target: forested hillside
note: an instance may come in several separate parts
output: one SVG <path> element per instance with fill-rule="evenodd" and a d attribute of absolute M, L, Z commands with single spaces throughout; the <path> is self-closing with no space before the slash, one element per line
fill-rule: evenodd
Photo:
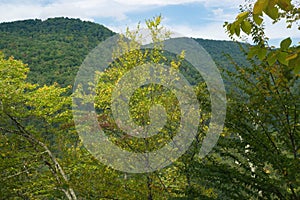
<path fill-rule="evenodd" d="M 21 60 L 29 66 L 30 70 L 28 77 L 29 81 L 33 83 L 45 84 L 49 85 L 56 82 L 64 86 L 71 85 L 79 67 L 87 54 L 92 49 L 100 42 L 113 35 L 113 32 L 101 25 L 90 22 L 84 22 L 78 19 L 58 18 L 53 18 L 44 21 L 38 20 L 31 20 L 19 21 L 8 23 L 4 23 L 0 24 L 0 50 L 7 56 L 13 56 L 17 59 Z"/>
<path fill-rule="evenodd" d="M 8 57 L 13 56 L 27 64 L 30 69 L 28 80 L 33 83 L 37 83 L 41 85 L 45 84 L 49 85 L 57 82 L 62 86 L 73 85 L 73 81 L 80 65 L 88 53 L 102 41 L 115 34 L 105 27 L 95 23 L 82 21 L 78 19 L 58 18 L 53 18 L 43 21 L 38 19 L 12 22 L 0 24 L 0 50 Z M 231 62 L 224 54 L 230 55 L 237 63 L 244 64 L 246 60 L 237 43 L 229 41 L 217 41 L 200 39 L 196 39 L 210 54 L 218 66 L 222 68 L 232 68 Z"/>
<path fill-rule="evenodd" d="M 268 6 L 280 6 L 270 10 L 262 4 L 269 1 L 259 1 L 253 6 L 246 5 L 233 23 L 225 23 L 230 37 L 235 35 L 241 39 L 241 31 L 254 40 L 253 46 L 227 41 L 216 41 L 200 39 L 192 40 L 191 44 L 185 40 L 177 45 L 186 47 L 176 55 L 164 51 L 164 41 L 169 35 L 161 24 L 162 16 L 145 21 L 154 45 L 144 50 L 137 39 L 142 30 L 133 32 L 127 31 L 114 44 L 116 48 L 112 59 L 118 57 L 102 71 L 89 66 L 78 73 L 79 78 L 74 81 L 80 66 L 90 51 L 102 41 L 114 35 L 112 31 L 99 24 L 66 18 L 56 18 L 45 20 L 27 20 L 0 24 L 0 200 L 5 199 L 113 199 L 184 200 L 199 199 L 222 200 L 241 199 L 296 200 L 300 199 L 300 91 L 299 70 L 300 46 L 292 46 L 291 38 L 284 39 L 278 48 L 268 47 L 262 23 L 266 16 L 263 12 L 273 17 L 276 23 L 281 17 L 288 16 L 289 23 L 297 22 L 299 9 L 291 4 L 289 0 L 272 1 Z M 204 57 L 196 56 L 200 50 L 198 43 L 204 47 L 222 72 L 221 76 L 210 76 L 203 81 L 193 62 L 194 57 L 213 63 L 204 52 Z M 222 79 L 234 89 L 225 91 Z M 94 54 L 86 64 L 94 63 L 98 57 Z M 106 58 L 106 48 L 101 49 Z M 89 76 L 94 69 L 96 76 Z M 282 15 L 278 14 L 279 7 Z"/>

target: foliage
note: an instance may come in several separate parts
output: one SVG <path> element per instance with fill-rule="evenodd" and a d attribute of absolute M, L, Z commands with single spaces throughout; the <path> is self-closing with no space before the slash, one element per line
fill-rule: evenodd
<path fill-rule="evenodd" d="M 299 159 L 300 134 L 299 119 L 299 78 L 292 63 L 298 58 L 298 47 L 291 47 L 291 39 L 282 40 L 280 49 L 269 48 L 261 26 L 258 22 L 263 19 L 259 13 L 262 1 L 255 6 L 255 18 L 253 14 L 253 4 L 246 6 L 233 24 L 226 24 L 232 37 L 242 31 L 251 35 L 257 45 L 250 48 L 249 53 L 247 44 L 238 45 L 232 42 L 196 39 L 212 56 L 220 68 L 225 68 L 227 78 L 230 83 L 229 106 L 226 127 L 218 144 L 208 157 L 201 159 L 197 156 L 202 138 L 207 131 L 210 114 L 209 94 L 204 83 L 184 60 L 184 52 L 180 55 L 171 55 L 163 51 L 161 40 L 169 36 L 162 31 L 161 16 L 145 22 L 151 33 L 155 46 L 153 50 L 132 50 L 133 47 L 139 47 L 139 31 L 133 32 L 127 31 L 115 52 L 117 59 L 105 72 L 98 74 L 99 84 L 96 91 L 95 106 L 100 124 L 113 141 L 124 149 L 142 152 L 159 148 L 172 139 L 178 125 L 180 112 L 177 99 L 171 91 L 159 85 L 151 84 L 138 88 L 130 99 L 130 110 L 135 122 L 142 126 L 151 123 L 149 113 L 150 107 L 157 103 L 164 106 L 169 123 L 162 130 L 160 135 L 146 140 L 129 137 L 117 127 L 111 116 L 110 104 L 112 88 L 124 74 L 134 67 L 150 61 L 157 64 L 166 64 L 179 71 L 190 81 L 201 105 L 201 114 L 199 134 L 189 150 L 173 164 L 156 172 L 143 174 L 130 174 L 116 171 L 98 162 L 84 147 L 78 137 L 72 121 L 70 99 L 67 95 L 69 88 L 61 88 L 58 84 L 66 86 L 72 84 L 76 71 L 87 53 L 101 41 L 114 34 L 100 25 L 73 19 L 58 18 L 45 20 L 30 20 L 0 24 L 0 47 L 9 55 L 13 54 L 28 63 L 31 70 L 21 62 L 11 57 L 7 58 L 0 54 L 0 159 L 1 180 L 0 199 L 66 199 L 214 199 L 299 199 L 300 194 Z M 287 0 L 278 1 L 275 6 L 278 10 L 278 19 L 285 17 L 289 23 L 297 22 L 297 7 L 280 5 Z M 275 18 L 274 10 L 264 7 L 261 12 Z M 239 50 L 240 46 L 244 48 L 248 55 L 248 62 Z M 231 55 L 234 59 L 226 60 L 224 53 Z M 132 40 L 125 40 L 125 36 Z"/>
<path fill-rule="evenodd" d="M 141 49 L 139 42 L 141 34 L 138 26 L 137 30 L 133 32 L 127 30 L 124 36 L 121 36 L 118 47 L 115 51 L 115 57 L 118 59 L 107 69 L 97 75 L 99 79 L 96 91 L 95 106 L 98 112 L 99 121 L 104 122 L 102 125 L 106 133 L 110 134 L 110 138 L 117 145 L 129 151 L 140 152 L 145 152 L 159 149 L 172 139 L 176 133 L 180 122 L 180 110 L 178 101 L 172 91 L 161 85 L 153 84 L 145 85 L 137 89 L 131 97 L 129 103 L 130 115 L 135 123 L 141 126 L 145 126 L 152 123 L 150 116 L 156 114 L 151 112 L 151 107 L 158 104 L 164 107 L 166 114 L 166 125 L 159 131 L 157 135 L 143 139 L 130 136 L 118 128 L 112 116 L 111 106 L 112 98 L 112 92 L 115 86 L 126 73 L 137 66 L 141 66 L 149 62 L 156 67 L 160 65 L 167 65 L 183 74 L 188 70 L 190 66 L 183 62 L 184 58 L 184 51 L 179 55 L 173 55 L 167 54 L 163 51 L 163 40 L 169 38 L 169 32 L 165 31 L 161 24 L 161 16 L 145 22 L 151 35 L 150 36 L 154 45 L 153 49 Z M 144 184 L 142 191 L 146 191 L 140 198 L 157 199 L 161 199 L 167 197 L 191 197 L 192 192 L 195 198 L 198 195 L 207 195 L 207 190 L 197 184 L 193 184 L 187 183 L 190 176 L 187 169 L 189 164 L 184 162 L 194 157 L 200 144 L 195 142 L 194 149 L 187 153 L 183 159 L 164 169 L 136 177 L 145 177 L 145 179 L 134 179 L 136 185 Z M 195 136 L 200 140 L 207 128 L 207 122 L 208 114 L 205 116 L 207 106 L 208 96 L 204 97 L 203 93 L 207 93 L 206 86 L 204 83 L 198 84 L 193 88 L 199 99 L 203 102 L 201 123 L 202 121 L 202 125 L 199 129 L 199 135 Z M 136 76 L 147 77 L 151 75 L 146 72 L 142 74 Z M 188 79 L 191 74 L 187 72 L 185 75 Z M 163 115 L 163 113 L 157 111 L 156 115 Z M 133 87 L 130 83 L 127 87 Z M 197 191 L 197 187 L 202 189 Z M 129 38 L 130 42 L 125 38 Z"/>
<path fill-rule="evenodd" d="M 300 48 L 299 44 L 295 46 L 291 46 L 292 42 L 291 38 L 289 37 L 281 41 L 279 49 L 273 49 L 275 48 L 268 45 L 268 39 L 264 32 L 264 15 L 266 15 L 273 20 L 274 24 L 279 22 L 281 20 L 285 20 L 288 28 L 290 28 L 294 25 L 298 26 L 299 31 L 300 29 L 299 21 L 300 19 L 300 11 L 299 2 L 293 2 L 290 0 L 258 0 L 254 2 L 251 1 L 243 6 L 241 6 L 241 13 L 237 15 L 236 20 L 231 23 L 226 22 L 225 25 L 230 36 L 236 36 L 240 37 L 241 31 L 246 34 L 251 36 L 256 46 L 251 47 L 250 51 L 248 55 L 251 59 L 253 56 L 257 56 L 261 61 L 266 61 L 272 66 L 276 61 L 284 65 L 288 68 L 293 69 L 296 74 L 300 74 Z"/>
<path fill-rule="evenodd" d="M 42 86 L 28 82 L 26 77 L 30 70 L 27 66 L 11 57 L 7 59 L 2 55 L 0 65 L 1 115 L 0 124 L 1 136 L 0 140 L 1 156 L 0 168 L 2 172 L 0 197 L 6 199 L 11 198 L 50 199 L 63 198 L 74 199 L 78 198 L 99 199 L 142 199 L 148 197 L 148 199 L 167 199 L 173 197 L 188 197 L 192 190 L 195 194 L 210 195 L 210 190 L 196 184 L 192 185 L 186 182 L 189 176 L 185 166 L 182 161 L 162 170 L 147 174 L 128 174 L 116 171 L 101 164 L 84 148 L 79 140 L 72 121 L 70 109 L 70 97 L 65 94 L 70 88 L 60 88 L 58 84 L 46 81 L 48 85 Z M 144 62 L 149 59 L 156 63 L 164 62 L 170 64 L 176 69 L 180 67 L 183 56 L 163 55 L 160 44 L 161 35 L 155 35 L 160 28 L 160 17 L 157 21 L 147 20 L 148 27 L 153 31 L 153 38 L 158 46 L 154 51 L 137 51 L 133 52 L 129 50 L 125 57 L 121 57 L 116 67 L 111 67 L 102 78 L 108 78 L 113 83 L 122 73 L 138 64 L 136 54 Z M 181 113 L 169 102 L 173 101 L 176 105 L 176 99 L 171 92 L 158 85 L 151 85 L 140 88 L 134 95 L 132 105 L 133 115 L 141 125 L 149 123 L 149 119 L 146 112 L 153 103 L 161 103 L 170 111 L 175 111 L 175 115 L 167 115 L 172 119 Z M 131 144 L 128 138 L 119 139 L 119 144 L 125 148 L 135 147 L 142 143 Z M 201 91 L 206 89 L 204 84 L 194 86 L 200 97 L 206 102 L 205 98 L 201 97 Z M 163 145 L 163 140 L 169 140 L 173 138 L 166 133 L 174 134 L 169 130 L 164 129 L 165 133 L 161 139 Z M 103 93 L 98 91 L 103 96 L 109 91 L 110 83 L 109 81 L 97 89 L 109 88 Z M 108 97 L 102 102 L 96 99 L 96 107 L 107 104 Z M 107 131 L 116 136 L 118 131 L 109 127 Z M 99 118 L 110 113 L 99 110 Z M 149 101 L 148 96 L 152 94 L 153 98 Z M 153 146 L 157 147 L 157 144 L 151 141 Z M 196 153 L 189 152 L 192 157 Z M 28 21 L 29 25 L 35 21 Z M 175 126 L 169 123 L 170 127 Z M 122 44 L 120 40 L 120 50 Z"/>
<path fill-rule="evenodd" d="M 79 67 L 89 52 L 100 42 L 115 34 L 103 26 L 94 23 L 82 21 L 78 19 L 58 18 L 51 18 L 44 21 L 38 20 L 26 20 L 0 24 L 0 50 L 9 56 L 13 56 L 17 59 L 21 60 L 29 66 L 30 70 L 28 74 L 28 81 L 32 83 L 37 83 L 40 85 L 51 85 L 55 82 L 64 87 L 73 85 L 74 78 L 77 72 Z M 218 66 L 225 68 L 232 68 L 232 65 L 224 54 L 228 54 L 232 56 L 235 61 L 242 64 L 246 62 L 245 56 L 240 50 L 239 46 L 233 42 L 229 41 L 214 41 L 210 40 L 196 39 L 210 54 Z"/>
<path fill-rule="evenodd" d="M 217 199 L 300 199 L 300 180 L 299 173 L 300 164 L 299 145 L 300 141 L 299 110 L 300 81 L 297 73 L 299 61 L 294 65 L 294 59 L 298 59 L 299 46 L 290 47 L 292 42 L 290 38 L 284 39 L 281 43 L 280 48 L 276 49 L 268 46 L 268 41 L 264 34 L 262 12 L 273 19 L 275 23 L 280 19 L 286 18 L 288 26 L 299 20 L 299 8 L 297 8 L 288 1 L 259 1 L 247 4 L 242 9 L 235 22 L 225 24 L 230 36 L 239 35 L 241 31 L 251 36 L 255 44 L 246 52 L 251 65 L 247 66 L 232 62 L 237 70 L 226 70 L 226 78 L 232 83 L 230 92 L 227 96 L 229 105 L 227 114 L 226 125 L 223 136 L 212 154 L 197 164 L 193 171 L 194 177 L 198 182 L 213 188 L 217 192 Z M 202 178 L 196 175 L 203 174 Z M 293 56 L 291 59 L 287 56 Z"/>
<path fill-rule="evenodd" d="M 237 73 L 228 72 L 228 78 L 234 80 L 234 84 L 237 88 L 233 89 L 230 95 L 225 134 L 221 139 L 213 154 L 203 161 L 196 173 L 204 174 L 205 184 L 217 189 L 220 199 L 298 199 L 300 194 L 300 179 L 298 171 L 300 164 L 299 148 L 300 138 L 299 115 L 299 88 L 300 84 L 299 79 L 291 70 L 287 70 L 286 66 L 278 64 L 270 66 L 267 62 L 257 65 L 254 61 L 251 67 L 240 66 L 236 65 Z"/>
<path fill-rule="evenodd" d="M 68 114 L 65 109 L 70 103 L 70 98 L 62 96 L 66 91 L 66 88 L 60 88 L 56 86 L 45 86 L 37 89 L 37 85 L 31 84 L 25 81 L 29 69 L 20 61 L 15 60 L 11 57 L 7 61 L 1 53 L 0 60 L 0 98 L 1 108 L 0 112 L 1 150 L 1 177 L 2 181 L 1 194 L 5 198 L 19 197 L 22 198 L 31 198 L 35 197 L 44 198 L 57 195 L 52 191 L 64 192 L 69 199 L 76 199 L 73 189 L 68 185 L 69 181 L 54 152 L 55 148 L 50 148 L 50 141 L 46 139 L 51 135 L 51 142 L 54 142 L 56 137 L 61 133 L 60 126 L 62 121 L 66 122 L 68 118 Z"/>
<path fill-rule="evenodd" d="M 51 18 L 44 21 L 36 19 L 37 20 L 28 20 L 5 23 L 0 23 L 0 50 L 6 54 L 4 55 L 13 55 L 16 59 L 20 59 L 30 67 L 30 71 L 28 75 L 28 80 L 32 83 L 52 85 L 55 81 L 62 86 L 66 86 L 73 85 L 74 78 L 79 67 L 90 50 L 94 48 L 100 42 L 113 35 L 114 33 L 103 26 L 90 22 L 84 22 L 78 19 L 61 18 Z"/>

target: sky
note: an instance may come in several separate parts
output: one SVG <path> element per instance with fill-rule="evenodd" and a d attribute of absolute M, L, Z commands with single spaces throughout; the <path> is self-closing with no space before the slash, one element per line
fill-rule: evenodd
<path fill-rule="evenodd" d="M 239 11 L 239 5 L 244 3 L 244 0 L 151 0 L 0 0 L 0 22 L 8 22 L 17 20 L 32 19 L 45 19 L 53 17 L 62 17 L 79 18 L 83 20 L 95 22 L 103 25 L 116 32 L 124 32 L 127 26 L 133 30 L 140 21 L 142 25 L 146 19 L 150 19 L 158 15 L 162 15 L 163 19 L 162 24 L 171 31 L 189 37 L 220 40 L 230 40 L 223 27 L 225 21 L 233 21 Z M 266 32 L 271 41 L 271 44 L 277 46 L 280 40 L 289 36 L 293 38 L 297 38 L 295 42 L 299 42 L 300 34 L 296 27 L 290 30 L 286 30 L 284 22 L 273 26 L 270 20 L 266 20 Z"/>

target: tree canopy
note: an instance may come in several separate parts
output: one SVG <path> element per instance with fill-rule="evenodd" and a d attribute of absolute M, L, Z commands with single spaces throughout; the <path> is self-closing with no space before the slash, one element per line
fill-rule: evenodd
<path fill-rule="evenodd" d="M 279 49 L 268 45 L 268 37 L 264 31 L 264 20 L 268 17 L 272 20 L 274 25 L 280 21 L 284 20 L 286 23 L 287 30 L 293 26 L 297 26 L 298 30 L 300 30 L 300 26 L 299 22 L 300 18 L 300 11 L 299 2 L 293 2 L 290 0 L 258 0 L 256 1 L 250 1 L 241 6 L 241 12 L 237 16 L 235 21 L 231 23 L 226 22 L 225 25 L 230 36 L 236 36 L 240 37 L 242 32 L 246 34 L 246 35 L 250 35 L 253 41 L 256 45 L 252 47 L 248 55 L 251 59 L 253 56 L 257 56 L 261 60 L 266 60 L 272 66 L 275 62 L 279 62 L 289 68 L 293 69 L 295 73 L 300 74 L 300 49 L 299 42 L 294 46 L 292 46 L 292 40 L 289 36 L 281 41 Z"/>
<path fill-rule="evenodd" d="M 228 110 L 225 125 L 218 143 L 209 155 L 203 158 L 198 156 L 202 141 L 207 132 L 211 116 L 210 94 L 203 79 L 185 59 L 185 51 L 176 55 L 163 51 L 162 40 L 169 37 L 169 32 L 162 31 L 161 16 L 145 21 L 155 47 L 147 49 L 140 49 L 139 37 L 140 28 L 133 32 L 129 30 L 121 36 L 112 59 L 118 58 L 108 66 L 106 70 L 95 74 L 97 82 L 93 104 L 99 125 L 104 129 L 111 142 L 127 151 L 149 152 L 160 148 L 175 137 L 182 114 L 178 100 L 172 91 L 158 84 L 148 84 L 137 88 L 128 100 L 129 113 L 136 125 L 145 126 L 151 124 L 164 106 L 167 123 L 159 130 L 159 134 L 146 139 L 134 137 L 124 133 L 114 120 L 112 108 L 112 92 L 116 84 L 131 70 L 150 61 L 158 66 L 167 65 L 181 73 L 190 83 L 200 107 L 199 126 L 193 142 L 188 150 L 179 158 L 166 167 L 153 172 L 137 174 L 118 171 L 99 162 L 83 144 L 75 127 L 72 111 L 72 99 L 70 95 L 70 89 L 79 66 L 88 52 L 100 42 L 115 34 L 102 26 L 74 19 L 58 18 L 45 20 L 29 20 L 0 24 L 0 47 L 7 56 L 0 52 L 0 199 L 196 199 L 300 199 L 300 117 L 299 45 L 293 46 L 290 38 L 283 39 L 279 48 L 269 47 L 263 24 L 265 17 L 270 17 L 276 24 L 279 19 L 285 19 L 288 28 L 299 21 L 299 7 L 288 0 L 258 0 L 247 2 L 241 6 L 241 12 L 234 22 L 225 24 L 226 29 L 231 37 L 238 36 L 243 32 L 253 39 L 254 45 L 196 39 L 213 57 L 228 84 L 227 91 Z M 133 86 L 135 82 L 124 82 L 129 86 Z M 159 104 L 158 108 L 150 110 L 154 104 Z M 93 83 L 87 82 L 85 86 L 90 87 Z M 189 104 L 184 98 L 183 103 Z"/>

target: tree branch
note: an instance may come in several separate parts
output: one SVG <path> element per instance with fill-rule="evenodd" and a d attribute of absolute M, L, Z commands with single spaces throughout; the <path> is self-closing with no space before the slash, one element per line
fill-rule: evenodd
<path fill-rule="evenodd" d="M 63 169 L 59 163 L 54 155 L 47 146 L 46 144 L 37 139 L 25 129 L 22 125 L 17 119 L 10 115 L 6 113 L 5 113 L 15 124 L 19 130 L 20 131 L 20 135 L 30 141 L 31 143 L 36 144 L 40 146 L 45 150 L 52 161 L 56 170 L 62 177 L 64 181 L 64 182 L 68 183 L 69 181 Z M 64 190 L 68 192 L 68 195 L 65 193 L 69 200 L 77 200 L 77 197 L 73 189 L 69 186 L 68 190 Z M 8 131 L 11 132 L 13 131 Z"/>

